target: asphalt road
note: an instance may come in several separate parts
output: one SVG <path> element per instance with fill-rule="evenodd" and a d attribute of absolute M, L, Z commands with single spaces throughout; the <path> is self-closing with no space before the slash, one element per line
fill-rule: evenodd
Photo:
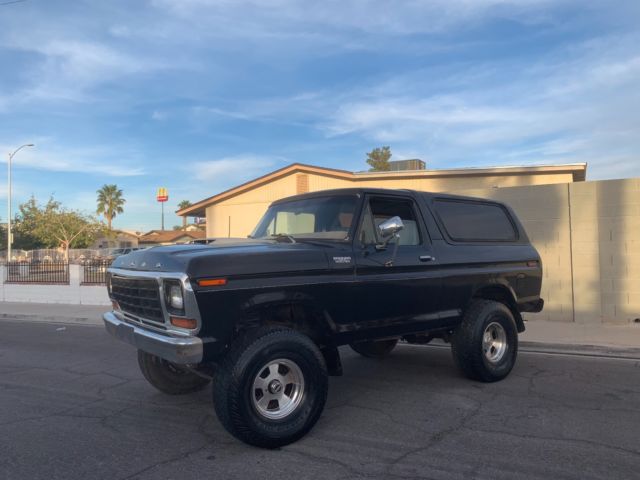
<path fill-rule="evenodd" d="M 523 353 L 510 377 L 498 384 L 481 384 L 464 379 L 455 369 L 447 348 L 401 346 L 386 360 L 378 361 L 362 358 L 344 348 L 345 376 L 331 379 L 328 406 L 312 433 L 297 443 L 273 452 L 249 447 L 229 436 L 218 423 L 212 408 L 209 389 L 193 395 L 173 397 L 160 394 L 146 383 L 137 369 L 135 350 L 110 338 L 100 327 L 0 322 L 0 479 L 197 479 L 279 479 L 424 478 L 451 479 L 464 478 L 624 479 L 640 478 L 640 365 L 638 361 Z"/>

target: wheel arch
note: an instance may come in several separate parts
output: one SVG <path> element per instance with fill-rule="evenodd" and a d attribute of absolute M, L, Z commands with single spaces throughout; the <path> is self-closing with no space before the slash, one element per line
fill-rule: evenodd
<path fill-rule="evenodd" d="M 525 328 L 523 319 L 518 309 L 515 293 L 513 291 L 508 285 L 497 283 L 492 283 L 478 286 L 473 293 L 470 303 L 476 299 L 492 300 L 502 303 L 507 306 L 512 313 L 519 333 L 524 332 Z"/>
<path fill-rule="evenodd" d="M 236 333 L 251 328 L 263 326 L 284 326 L 300 332 L 310 337 L 319 347 L 328 344 L 336 329 L 335 325 L 330 315 L 317 299 L 307 293 L 296 291 L 272 291 L 272 292 L 256 294 L 243 303 L 240 310 L 241 314 L 239 319 L 236 323 Z"/>

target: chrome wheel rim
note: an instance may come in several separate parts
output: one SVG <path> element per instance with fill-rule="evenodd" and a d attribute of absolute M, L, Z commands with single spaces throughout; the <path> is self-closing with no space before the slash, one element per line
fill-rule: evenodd
<path fill-rule="evenodd" d="M 282 419 L 293 413 L 303 401 L 305 383 L 302 372 L 296 363 L 288 359 L 277 359 L 269 362 L 260 369 L 253 382 L 251 395 L 253 406 L 259 414 L 268 419 L 275 420 Z"/>
<path fill-rule="evenodd" d="M 498 322 L 491 322 L 486 328 L 483 335 L 483 344 L 482 346 L 484 355 L 487 361 L 493 364 L 500 362 L 504 356 L 507 350 L 507 337 L 505 329 Z"/>

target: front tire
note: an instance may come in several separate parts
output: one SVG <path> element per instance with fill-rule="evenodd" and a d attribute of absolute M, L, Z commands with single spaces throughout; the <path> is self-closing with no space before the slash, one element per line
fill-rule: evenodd
<path fill-rule="evenodd" d="M 462 323 L 455 331 L 452 337 L 452 352 L 455 362 L 463 373 L 469 378 L 485 382 L 493 382 L 501 380 L 509 374 L 515 364 L 518 347 L 518 334 L 516 324 L 511 311 L 506 305 L 495 301 L 487 300 L 477 300 L 472 303 L 465 313 Z"/>
<path fill-rule="evenodd" d="M 229 351 L 219 366 L 213 386 L 213 398 L 216 414 L 227 431 L 245 443 L 264 448 L 275 448 L 294 442 L 306 434 L 315 424 L 322 412 L 326 401 L 328 386 L 328 375 L 324 359 L 320 351 L 310 338 L 291 329 L 279 328 L 262 328 L 256 331 L 249 332 L 232 344 Z"/>
<path fill-rule="evenodd" d="M 389 355 L 397 345 L 399 339 L 387 339 L 385 340 L 377 340 L 358 342 L 351 343 L 350 346 L 354 351 L 367 358 L 383 358 Z"/>
<path fill-rule="evenodd" d="M 187 394 L 201 390 L 210 383 L 210 379 L 201 376 L 193 372 L 154 355 L 153 355 L 138 349 L 138 361 L 141 372 L 147 381 L 158 390 L 166 394 L 173 395 Z"/>

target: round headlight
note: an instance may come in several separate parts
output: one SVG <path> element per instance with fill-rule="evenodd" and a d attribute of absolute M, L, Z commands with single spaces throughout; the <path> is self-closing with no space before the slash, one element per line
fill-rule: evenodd
<path fill-rule="evenodd" d="M 170 306 L 173 308 L 180 310 L 183 309 L 184 304 L 182 292 L 182 289 L 180 285 L 170 285 L 168 294 Z"/>

